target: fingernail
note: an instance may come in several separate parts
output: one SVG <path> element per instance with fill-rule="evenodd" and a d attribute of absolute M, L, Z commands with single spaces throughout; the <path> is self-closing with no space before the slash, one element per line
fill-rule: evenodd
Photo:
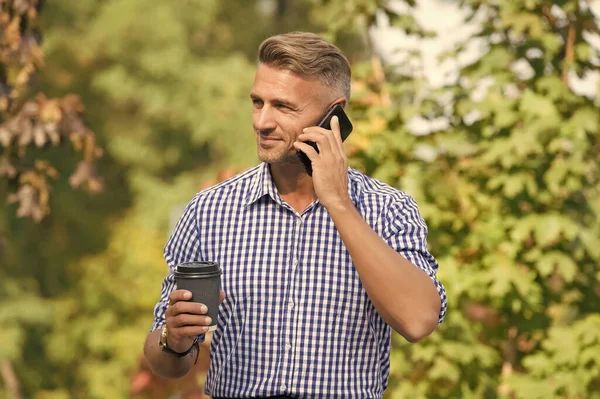
<path fill-rule="evenodd" d="M 212 319 L 210 317 L 206 317 L 205 319 L 205 323 L 206 325 L 210 325 L 212 323 Z"/>
<path fill-rule="evenodd" d="M 309 129 L 307 128 L 305 128 L 304 127 L 303 132 L 305 132 Z"/>
<path fill-rule="evenodd" d="M 205 327 L 207 326 L 201 328 L 201 330 L 205 332 L 208 331 L 209 327 Z"/>
<path fill-rule="evenodd" d="M 206 313 L 208 310 L 208 308 L 204 305 L 202 305 L 200 310 L 201 310 L 202 313 Z"/>
<path fill-rule="evenodd" d="M 192 297 L 192 293 L 188 291 L 185 291 L 183 295 L 184 299 L 190 299 Z"/>

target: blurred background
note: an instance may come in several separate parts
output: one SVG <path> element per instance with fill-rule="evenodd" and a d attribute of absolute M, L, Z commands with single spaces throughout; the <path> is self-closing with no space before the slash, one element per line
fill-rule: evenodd
<path fill-rule="evenodd" d="M 448 290 L 449 312 L 437 332 L 416 345 L 394 335 L 388 398 L 600 398 L 600 0 L 177 0 L 0 0 L 0 399 L 135 398 L 204 398 L 202 386 L 208 362 L 207 345 L 195 369 L 182 380 L 168 381 L 151 375 L 143 361 L 142 348 L 167 267 L 161 255 L 163 246 L 183 207 L 196 192 L 257 164 L 249 96 L 259 43 L 271 34 L 301 29 L 321 34 L 345 50 L 353 66 L 353 92 L 348 112 L 356 127 L 345 145 L 351 166 L 414 195 L 430 228 L 429 245 L 440 264 L 439 277 Z"/>

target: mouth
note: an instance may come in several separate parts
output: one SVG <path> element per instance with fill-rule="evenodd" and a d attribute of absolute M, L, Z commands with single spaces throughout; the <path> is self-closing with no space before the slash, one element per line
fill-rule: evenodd
<path fill-rule="evenodd" d="M 276 142 L 284 141 L 280 139 L 273 136 L 269 136 L 259 135 L 259 143 L 262 145 L 272 145 L 278 143 Z"/>

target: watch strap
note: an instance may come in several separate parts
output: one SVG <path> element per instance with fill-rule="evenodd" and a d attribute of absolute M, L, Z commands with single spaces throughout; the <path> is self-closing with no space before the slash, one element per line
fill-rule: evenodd
<path fill-rule="evenodd" d="M 183 352 L 177 352 L 168 346 L 167 338 L 165 332 L 165 338 L 159 342 L 161 350 L 173 356 L 181 358 L 189 354 L 195 350 L 196 354 L 194 364 L 196 364 L 199 356 L 199 343 L 197 338 L 192 345 L 187 351 Z M 166 331 L 166 325 L 164 328 Z"/>

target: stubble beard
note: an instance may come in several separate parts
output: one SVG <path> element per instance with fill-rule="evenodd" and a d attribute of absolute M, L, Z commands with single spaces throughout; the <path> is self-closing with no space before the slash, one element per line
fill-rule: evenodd
<path fill-rule="evenodd" d="M 271 164 L 295 164 L 300 162 L 296 154 L 295 149 L 286 148 L 274 148 L 266 149 L 261 147 L 257 141 L 257 149 L 258 157 L 261 162 L 265 162 Z"/>
<path fill-rule="evenodd" d="M 261 162 L 265 162 L 271 164 L 294 164 L 299 162 L 297 155 L 288 151 L 277 150 L 273 149 L 269 150 L 258 147 L 258 157 Z"/>

